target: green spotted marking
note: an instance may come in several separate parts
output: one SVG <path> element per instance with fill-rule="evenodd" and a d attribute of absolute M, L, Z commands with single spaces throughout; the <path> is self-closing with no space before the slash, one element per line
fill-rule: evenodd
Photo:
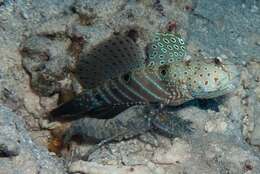
<path fill-rule="evenodd" d="M 146 64 L 147 65 L 149 66 L 154 65 L 159 65 L 176 62 L 182 60 L 185 55 L 186 47 L 185 49 L 185 44 L 182 38 L 176 35 L 169 33 L 156 33 L 152 43 L 148 46 L 147 52 L 148 58 Z"/>

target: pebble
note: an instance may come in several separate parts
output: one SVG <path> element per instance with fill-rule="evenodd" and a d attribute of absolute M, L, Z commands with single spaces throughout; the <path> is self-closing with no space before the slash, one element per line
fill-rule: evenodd
<path fill-rule="evenodd" d="M 0 137 L 0 157 L 10 157 L 19 155 L 20 151 L 20 148 L 18 143 L 14 141 L 9 138 L 4 137 Z"/>

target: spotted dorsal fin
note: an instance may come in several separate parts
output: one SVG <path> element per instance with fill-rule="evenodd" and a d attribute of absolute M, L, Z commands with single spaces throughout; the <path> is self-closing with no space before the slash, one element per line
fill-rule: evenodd
<path fill-rule="evenodd" d="M 145 57 L 144 53 L 134 41 L 130 38 L 126 36 L 119 35 L 115 35 L 107 40 L 97 45 L 91 50 L 86 54 L 82 54 L 76 66 L 75 74 L 84 88 L 93 88 L 101 84 L 106 80 L 112 79 L 116 77 L 121 74 L 131 71 L 133 69 L 138 68 L 144 65 Z"/>
<path fill-rule="evenodd" d="M 170 33 L 156 33 L 153 39 L 152 43 L 148 44 L 147 49 L 147 57 L 146 64 L 147 66 L 160 65 L 171 63 L 182 60 L 185 55 L 186 50 L 186 46 L 182 38 L 177 35 Z"/>

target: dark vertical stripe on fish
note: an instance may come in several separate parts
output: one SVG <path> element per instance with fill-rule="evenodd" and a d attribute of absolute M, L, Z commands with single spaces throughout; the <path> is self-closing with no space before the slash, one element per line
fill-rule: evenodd
<path fill-rule="evenodd" d="M 124 88 L 123 89 L 121 88 L 120 87 L 118 83 L 119 82 L 116 78 L 115 80 L 112 80 L 111 83 L 112 88 L 116 91 L 117 91 L 118 95 L 119 95 L 123 98 L 125 98 L 122 100 L 126 101 L 130 101 L 128 102 L 133 101 L 138 101 L 136 100 L 128 94 Z"/>
<path fill-rule="evenodd" d="M 111 104 L 112 103 L 110 99 L 107 95 L 105 92 L 104 94 L 104 92 L 101 88 L 100 86 L 96 88 L 97 93 L 103 98 L 101 99 L 105 99 L 104 100 L 107 104 Z"/>
<path fill-rule="evenodd" d="M 144 76 L 148 81 L 147 86 L 148 84 L 147 88 L 150 88 L 150 92 L 151 91 L 155 94 L 161 98 L 161 102 L 162 100 L 166 100 L 167 98 L 170 94 L 165 88 L 164 89 L 162 83 L 163 83 L 161 79 L 159 79 L 159 77 L 155 76 L 158 74 L 155 72 L 148 72 L 148 73 L 144 71 Z"/>
<path fill-rule="evenodd" d="M 135 87 L 141 95 L 145 97 L 148 101 L 162 101 L 163 99 L 162 97 L 157 94 L 152 90 L 152 86 L 147 77 L 146 74 L 142 71 L 143 72 L 139 72 L 133 73 L 132 78 L 132 83 L 131 85 L 135 86 Z"/>
<path fill-rule="evenodd" d="M 121 87 L 122 84 L 122 89 L 127 90 L 129 95 L 134 96 L 134 98 L 138 98 L 137 99 L 136 101 L 141 101 L 148 102 L 146 98 L 139 93 L 133 86 L 129 85 L 131 83 L 126 83 L 122 78 L 121 76 L 119 79 L 118 77 L 118 83 Z"/>

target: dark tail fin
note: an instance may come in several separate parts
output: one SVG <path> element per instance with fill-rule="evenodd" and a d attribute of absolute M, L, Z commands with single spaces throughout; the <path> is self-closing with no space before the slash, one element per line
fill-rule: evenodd
<path fill-rule="evenodd" d="M 127 108 L 127 106 L 123 105 L 115 106 L 106 104 L 101 98 L 97 98 L 93 101 L 91 97 L 85 93 L 82 93 L 71 100 L 59 106 L 51 111 L 49 116 L 49 120 L 52 121 L 68 121 L 77 119 L 85 117 L 88 117 L 102 119 L 108 119 L 113 117 Z M 97 103 L 93 102 L 96 100 L 100 101 Z"/>
<path fill-rule="evenodd" d="M 89 97 L 84 94 L 80 94 L 82 95 L 77 96 L 71 100 L 61 105 L 54 109 L 50 112 L 49 118 L 51 121 L 60 120 L 71 120 L 79 118 L 79 116 L 83 113 L 85 113 L 92 109 L 91 108 L 88 98 Z"/>

